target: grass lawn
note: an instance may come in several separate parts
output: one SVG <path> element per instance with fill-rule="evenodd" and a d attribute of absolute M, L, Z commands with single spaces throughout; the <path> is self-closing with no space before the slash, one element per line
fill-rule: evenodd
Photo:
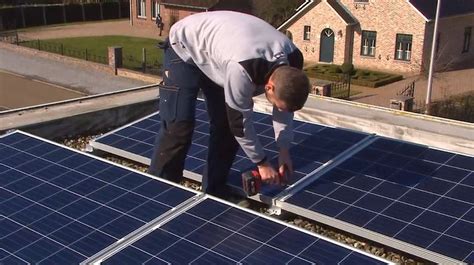
<path fill-rule="evenodd" d="M 87 55 L 89 60 L 95 61 L 103 63 L 107 63 L 107 52 L 109 46 L 122 46 L 123 63 L 125 68 L 136 70 L 140 70 L 142 66 L 142 49 L 146 48 L 146 54 L 147 68 L 158 68 L 162 64 L 163 56 L 163 51 L 155 47 L 159 40 L 145 38 L 122 36 L 94 36 L 92 37 L 81 37 L 67 38 L 40 40 L 40 47 L 43 50 L 59 53 L 70 56 L 85 59 L 85 52 L 87 48 Z M 37 41 L 33 41 L 22 44 L 23 45 L 37 48 Z M 93 58 L 99 58 L 96 60 Z"/>
<path fill-rule="evenodd" d="M 362 69 L 355 69 L 351 75 L 351 83 L 357 85 L 371 87 L 377 87 L 381 86 L 398 81 L 404 78 L 400 75 L 396 75 L 388 73 L 381 72 Z M 310 77 L 332 81 L 338 81 L 341 79 L 342 71 L 339 65 L 321 64 L 317 64 L 319 65 L 309 67 L 304 70 L 308 75 Z"/>

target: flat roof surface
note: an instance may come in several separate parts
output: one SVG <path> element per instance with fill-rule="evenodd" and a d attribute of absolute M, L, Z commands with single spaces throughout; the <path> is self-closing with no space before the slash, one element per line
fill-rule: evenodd
<path fill-rule="evenodd" d="M 20 108 L 35 105 L 42 104 L 85 96 L 86 94 L 68 89 L 68 88 L 63 87 L 20 75 L 2 71 L 0 69 L 0 110 Z"/>

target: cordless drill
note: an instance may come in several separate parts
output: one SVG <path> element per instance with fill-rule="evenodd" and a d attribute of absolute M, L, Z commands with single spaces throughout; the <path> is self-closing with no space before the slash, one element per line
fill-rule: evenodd
<path fill-rule="evenodd" d="M 261 177 L 257 168 L 253 170 L 242 173 L 242 185 L 244 192 L 248 195 L 246 196 L 251 196 L 255 195 L 260 192 L 260 191 L 262 184 L 262 182 Z M 285 176 L 280 175 L 280 183 L 284 185 L 283 181 L 286 181 L 286 176 Z M 288 166 L 284 165 L 284 169 L 285 175 L 287 174 L 287 167 Z"/>

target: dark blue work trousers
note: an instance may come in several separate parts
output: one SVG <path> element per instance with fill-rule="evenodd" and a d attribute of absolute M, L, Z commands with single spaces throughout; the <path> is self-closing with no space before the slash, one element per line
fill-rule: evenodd
<path fill-rule="evenodd" d="M 203 93 L 210 122 L 210 134 L 208 148 L 207 162 L 204 170 L 202 183 L 204 192 L 214 195 L 221 196 L 227 192 L 226 183 L 229 172 L 239 146 L 229 127 L 224 96 L 224 89 L 213 82 L 194 65 L 184 62 L 174 51 L 167 40 L 159 46 L 164 49 L 163 82 L 159 85 L 160 97 L 159 107 L 161 122 L 161 127 L 156 140 L 149 173 L 178 183 L 182 179 L 185 158 L 191 145 L 195 121 L 195 110 L 199 88 Z"/>

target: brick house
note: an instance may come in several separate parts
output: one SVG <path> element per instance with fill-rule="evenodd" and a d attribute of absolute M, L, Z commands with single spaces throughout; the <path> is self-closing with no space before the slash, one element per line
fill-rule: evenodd
<path fill-rule="evenodd" d="M 416 73 L 425 70 L 429 64 L 436 6 L 436 0 L 308 0 L 293 16 L 282 24 L 278 29 L 286 31 L 303 53 L 307 62 L 315 62 L 341 64 L 345 62 L 351 62 L 357 67 L 404 73 Z M 473 29 L 474 25 L 474 0 L 441 0 L 442 5 L 438 29 L 438 39 L 436 47 L 435 70 L 441 70 L 474 67 Z"/>
<path fill-rule="evenodd" d="M 250 13 L 251 7 L 250 1 L 242 0 L 130 0 L 130 22 L 132 26 L 146 27 L 158 30 L 156 23 L 156 19 L 159 15 L 163 23 L 163 34 L 166 35 L 172 25 L 179 20 L 194 13 L 216 10 L 232 10 L 246 13 Z"/>

